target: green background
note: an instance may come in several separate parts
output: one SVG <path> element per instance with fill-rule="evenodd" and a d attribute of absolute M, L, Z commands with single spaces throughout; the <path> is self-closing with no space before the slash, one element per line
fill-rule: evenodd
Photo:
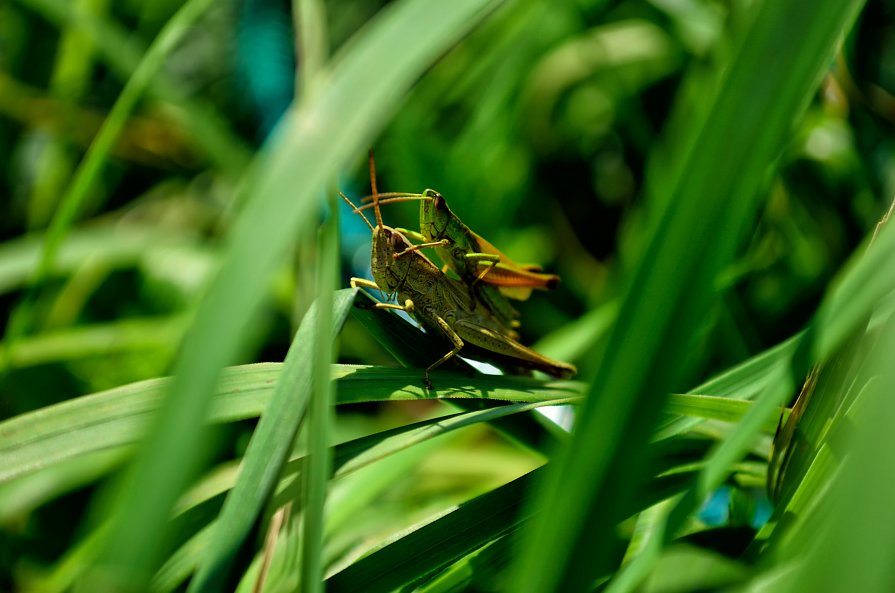
<path fill-rule="evenodd" d="M 526 591 L 891 590 L 893 549 L 891 413 L 895 232 L 882 221 L 891 204 L 895 71 L 891 1 L 762 2 L 402 0 L 188 2 L 18 0 L 0 5 L 0 295 L 4 333 L 0 356 L 0 590 L 250 590 L 259 583 L 268 591 Z M 375 149 L 379 191 L 440 190 L 460 219 L 518 262 L 536 262 L 563 281 L 521 303 L 521 342 L 580 369 L 574 381 L 480 375 L 460 363 L 433 373 L 434 392 L 422 389 L 422 369 L 445 352 L 444 344 L 347 288 L 350 276 L 369 277 L 369 229 L 337 197 L 368 195 L 367 148 Z M 415 202 L 382 208 L 387 225 L 418 227 Z M 560 414 L 575 427 L 568 435 L 534 410 L 570 403 Z"/>

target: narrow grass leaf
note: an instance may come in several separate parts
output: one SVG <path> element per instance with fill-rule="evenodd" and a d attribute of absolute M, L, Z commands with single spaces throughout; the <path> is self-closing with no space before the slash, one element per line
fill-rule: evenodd
<path fill-rule="evenodd" d="M 339 316 L 341 326 L 355 300 L 357 289 L 351 291 L 352 297 L 344 311 L 325 306 L 319 309 L 314 331 L 312 356 L 313 388 L 306 429 L 307 439 L 307 457 L 302 476 L 303 487 L 301 504 L 293 504 L 293 512 L 301 511 L 301 560 L 299 581 L 306 593 L 319 593 L 322 589 L 323 576 L 322 555 L 324 540 L 324 508 L 328 483 L 332 467 L 331 451 L 329 445 L 334 419 L 335 388 L 330 369 L 335 357 L 333 331 L 338 331 L 341 327 L 330 330 L 330 321 L 334 314 Z M 339 264 L 338 205 L 333 194 L 329 201 L 330 216 L 321 229 L 320 250 L 317 266 L 317 286 L 318 302 L 324 302 L 324 298 L 334 290 L 339 277 Z"/>
<path fill-rule="evenodd" d="M 531 496 L 531 481 L 538 478 L 547 468 L 539 468 L 528 474 L 453 508 L 434 519 L 390 539 L 380 548 L 327 579 L 327 590 L 333 592 L 349 591 L 380 592 L 417 584 L 456 561 L 478 550 L 485 545 L 515 531 L 530 518 L 533 511 L 527 502 Z M 673 495 L 689 479 L 692 472 L 683 472 L 679 475 L 650 479 L 641 495 L 625 502 L 619 510 L 623 515 L 628 516 Z M 624 542 L 616 537 L 611 548 L 611 553 L 620 557 L 624 549 Z"/>
<path fill-rule="evenodd" d="M 795 336 L 754 356 L 692 389 L 689 393 L 725 397 L 740 400 L 752 400 L 764 390 L 775 375 L 774 372 L 778 367 L 787 365 L 798 344 L 799 336 Z M 658 440 L 687 432 L 702 423 L 704 419 L 689 417 L 680 417 L 666 421 L 655 435 Z"/>
<path fill-rule="evenodd" d="M 414 529 L 327 579 L 326 586 L 330 593 L 361 591 L 368 593 L 383 593 L 414 583 L 517 527 L 524 518 L 520 513 L 532 473 L 462 504 L 422 527 Z"/>
<path fill-rule="evenodd" d="M 78 398 L 15 417 L 0 423 L 0 484 L 94 451 L 134 443 L 145 436 L 148 422 L 161 403 L 163 393 L 170 387 L 171 378 L 149 380 Z M 474 382 L 464 375 L 443 373 L 438 391 L 428 392 L 415 385 L 420 371 L 353 365 L 333 365 L 333 377 L 337 382 L 337 405 L 381 401 L 413 401 L 441 399 L 451 401 L 485 398 L 492 403 L 516 402 L 521 403 L 572 402 L 580 398 L 582 387 L 580 383 L 491 376 L 479 376 Z M 228 368 L 223 371 L 207 420 L 216 424 L 258 417 L 268 404 L 274 387 L 282 372 L 282 363 L 264 363 Z"/>
<path fill-rule="evenodd" d="M 208 102 L 189 97 L 165 73 L 161 72 L 149 80 L 149 94 L 157 99 L 176 105 L 178 109 L 174 114 L 179 124 L 189 132 L 194 142 L 203 148 L 206 154 L 213 159 L 221 172 L 237 180 L 244 171 L 250 159 L 249 150 L 218 114 L 216 108 Z M 143 54 L 143 49 L 132 33 L 111 19 L 100 19 L 84 11 L 77 10 L 74 3 L 63 0 L 16 0 L 21 4 L 30 8 L 61 28 L 67 26 L 75 27 L 94 43 L 98 53 L 121 80 L 128 80 L 137 69 Z"/>
<path fill-rule="evenodd" d="M 61 28 L 56 56 L 49 84 L 50 96 L 80 101 L 91 84 L 95 54 L 93 45 L 88 36 L 71 24 Z M 47 146 L 41 148 L 38 163 L 37 181 L 29 193 L 27 218 L 28 228 L 43 228 L 51 216 L 66 183 L 70 181 L 70 172 L 73 168 L 74 156 L 65 152 L 63 139 L 50 137 Z M 101 17 L 108 14 L 110 1 L 106 0 L 75 0 L 76 9 Z"/>
<path fill-rule="evenodd" d="M 334 474 L 333 481 L 339 481 L 363 469 L 372 467 L 385 459 L 436 438 L 476 424 L 550 405 L 568 404 L 567 399 L 540 403 L 509 404 L 499 408 L 454 414 L 405 425 L 338 444 L 332 449 Z M 199 532 L 179 549 L 165 564 L 154 579 L 161 590 L 171 590 L 180 585 L 195 569 L 210 544 L 212 535 Z M 233 487 L 238 472 L 236 466 L 208 477 L 183 498 L 178 506 L 178 513 L 187 513 L 221 495 Z M 292 489 L 287 487 L 301 472 L 306 459 L 302 456 L 290 460 L 284 465 L 278 489 L 271 505 L 276 508 L 294 499 Z M 350 520 L 353 515 L 344 501 L 335 501 L 327 510 L 327 525 L 329 529 Z M 356 495 L 371 496 L 371 484 L 365 483 L 365 487 Z M 401 475 L 408 469 L 402 465 Z M 197 537 L 206 543 L 199 545 Z M 192 522 L 196 526 L 202 522 Z"/>
<path fill-rule="evenodd" d="M 188 0 L 164 26 L 128 80 L 78 167 L 66 192 L 61 199 L 47 231 L 43 250 L 31 280 L 31 285 L 37 290 L 44 284 L 53 268 L 58 251 L 96 182 L 129 116 L 151 81 L 161 69 L 169 53 L 211 5 L 213 0 Z M 27 317 L 11 326 L 22 332 L 28 332 L 30 321 Z M 25 297 L 24 310 L 20 307 L 13 312 L 13 318 L 28 310 L 28 300 L 36 297 L 32 294 Z M 15 340 L 18 336 L 10 334 L 12 330 L 8 330 L 7 339 Z"/>
<path fill-rule="evenodd" d="M 169 229 L 161 230 L 146 225 L 129 224 L 112 226 L 95 226 L 88 228 L 72 229 L 65 242 L 61 246 L 50 273 L 62 275 L 72 272 L 86 261 L 94 260 L 110 268 L 117 268 L 135 265 L 145 258 L 175 253 L 180 257 L 199 260 L 207 266 L 211 259 L 209 251 L 198 246 L 194 236 Z M 9 293 L 26 285 L 30 275 L 38 264 L 45 239 L 44 234 L 34 234 L 0 243 L 0 294 Z"/>
<path fill-rule="evenodd" d="M 895 274 L 895 260 L 892 255 L 895 251 L 895 224 L 885 224 L 876 234 L 872 244 L 865 248 L 870 239 L 856 251 L 837 276 L 838 280 L 831 288 L 829 298 L 823 302 L 816 315 L 816 325 L 821 332 L 812 346 L 817 357 L 830 354 L 859 325 L 865 324 L 876 306 L 893 291 L 893 278 Z"/>
<path fill-rule="evenodd" d="M 895 289 L 895 273 L 885 273 L 895 259 L 895 226 L 879 234 L 873 250 L 857 249 L 843 269 L 806 330 L 800 334 L 787 362 L 774 368 L 767 387 L 756 399 L 753 406 L 724 441 L 717 444 L 707 456 L 705 465 L 698 478 L 667 516 L 667 522 L 663 531 L 666 540 L 653 540 L 646 551 L 624 568 L 608 589 L 613 593 L 634 590 L 659 559 L 663 544 L 673 537 L 710 492 L 721 485 L 734 463 L 744 455 L 763 425 L 776 416 L 776 409 L 794 393 L 796 378 L 806 377 L 812 364 L 825 361 L 836 354 L 855 335 L 865 331 L 871 315 L 883 298 Z M 831 317 L 826 311 L 842 311 L 841 317 Z M 863 290 L 864 285 L 870 296 L 858 295 L 853 292 Z M 809 356 L 798 356 L 804 352 L 811 352 Z M 860 279 L 868 280 L 863 286 Z"/>
<path fill-rule="evenodd" d="M 332 302 L 322 303 L 318 300 L 307 313 L 292 343 L 270 401 L 261 418 L 244 456 L 239 477 L 225 502 L 215 529 L 213 540 L 188 590 L 199 591 L 219 589 L 232 566 L 232 561 L 274 488 L 307 408 L 312 389 L 314 348 L 328 348 L 315 342 L 314 335 L 322 331 L 317 327 L 322 316 L 333 328 L 322 334 L 331 336 L 339 330 L 347 317 L 356 295 L 356 290 L 348 289 L 336 293 Z M 328 307 L 330 311 L 329 315 L 321 314 L 321 310 Z"/>
<path fill-rule="evenodd" d="M 754 19 L 719 63 L 689 111 L 688 127 L 678 126 L 678 137 L 669 138 L 665 175 L 657 170 L 654 180 L 662 183 L 648 187 L 650 206 L 645 247 L 640 251 L 622 299 L 620 314 L 606 341 L 598 369 L 572 439 L 562 451 L 540 491 L 538 506 L 546 510 L 533 524 L 516 565 L 515 591 L 540 593 L 586 589 L 613 566 L 605 551 L 619 519 L 618 502 L 631 496 L 642 479 L 645 446 L 656 425 L 669 386 L 675 382 L 704 313 L 714 300 L 717 275 L 732 261 L 733 253 L 758 205 L 756 196 L 771 164 L 784 145 L 790 127 L 814 91 L 844 30 L 849 26 L 863 2 L 830 0 L 808 6 L 797 0 L 786 0 L 756 5 Z M 760 414 L 758 405 L 750 413 Z"/>
<path fill-rule="evenodd" d="M 20 368 L 56 362 L 73 361 L 92 357 L 109 356 L 121 353 L 155 349 L 168 350 L 182 338 L 186 324 L 184 317 L 162 317 L 143 319 L 130 319 L 101 324 L 83 325 L 20 339 L 14 346 L 8 349 L 0 349 L 0 367 Z"/>
<path fill-rule="evenodd" d="M 205 435 L 199 428 L 206 416 L 221 369 L 240 352 L 252 318 L 266 294 L 267 285 L 301 221 L 315 220 L 319 211 L 318 196 L 350 159 L 368 145 L 397 107 L 400 99 L 437 57 L 482 18 L 494 3 L 488 0 L 467 0 L 435 5 L 419 0 L 407 0 L 391 5 L 355 36 L 329 73 L 327 82 L 285 117 L 271 147 L 263 155 L 244 187 L 244 196 L 251 196 L 235 223 L 220 270 L 201 305 L 192 328 L 184 340 L 168 396 L 117 497 L 116 517 L 105 556 L 99 562 L 96 573 L 99 586 L 116 586 L 126 582 L 137 588 L 144 586 L 160 562 L 161 545 L 166 535 L 165 521 L 175 501 L 202 464 Z M 422 26 L 427 35 L 417 34 Z"/>
<path fill-rule="evenodd" d="M 670 394 L 665 409 L 666 413 L 677 416 L 692 417 L 734 423 L 740 421 L 753 406 L 752 402 L 721 397 L 687 394 Z M 777 426 L 777 418 L 770 418 L 763 427 L 763 431 L 773 434 Z"/>
<path fill-rule="evenodd" d="M 895 475 L 891 465 L 880 460 L 880 451 L 890 451 L 895 445 L 895 434 L 891 429 L 891 419 L 895 413 L 891 391 L 895 376 L 891 362 L 895 353 L 895 318 L 885 326 L 872 355 L 873 365 L 878 376 L 862 394 L 854 421 L 854 430 L 849 431 L 848 453 L 834 479 L 828 496 L 819 511 L 810 518 L 819 531 L 818 536 L 801 542 L 806 555 L 805 560 L 790 577 L 771 589 L 775 591 L 826 590 L 834 591 L 852 589 L 870 592 L 890 591 L 895 580 L 895 571 L 889 559 L 895 540 L 895 508 L 890 504 L 895 494 Z"/>

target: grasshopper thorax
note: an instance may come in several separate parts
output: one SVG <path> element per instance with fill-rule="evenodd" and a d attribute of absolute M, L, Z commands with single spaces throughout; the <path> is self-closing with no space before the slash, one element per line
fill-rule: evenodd
<path fill-rule="evenodd" d="M 447 205 L 446 201 L 440 193 L 435 190 L 427 189 L 423 192 L 423 196 L 428 199 L 423 201 L 421 206 L 420 217 L 421 232 L 431 241 L 436 241 L 446 238 L 448 227 L 453 216 Z"/>
<path fill-rule="evenodd" d="M 389 226 L 376 226 L 373 232 L 372 239 L 371 267 L 375 282 L 383 290 L 389 293 L 393 293 L 400 290 L 408 274 L 412 260 L 410 257 L 398 257 L 413 245 L 400 233 Z"/>

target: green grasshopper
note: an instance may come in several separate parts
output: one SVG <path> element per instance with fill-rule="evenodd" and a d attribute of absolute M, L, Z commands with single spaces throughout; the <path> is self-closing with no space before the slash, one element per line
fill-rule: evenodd
<path fill-rule="evenodd" d="M 569 378 L 577 372 L 573 365 L 549 358 L 517 342 L 510 334 L 511 330 L 483 307 L 479 307 L 464 284 L 447 276 L 418 249 L 428 245 L 414 245 L 400 232 L 383 224 L 378 202 L 373 164 L 371 155 L 371 175 L 373 191 L 373 204 L 377 224 L 375 228 L 349 199 L 340 192 L 341 197 L 360 214 L 372 232 L 371 265 L 374 281 L 358 278 L 351 278 L 351 286 L 371 288 L 396 297 L 400 304 L 378 303 L 377 307 L 404 310 L 425 326 L 446 336 L 453 345 L 452 349 L 425 369 L 424 385 L 431 390 L 430 372 L 465 348 L 476 354 L 503 364 L 539 370 L 557 378 Z"/>
<path fill-rule="evenodd" d="M 433 247 L 448 269 L 452 270 L 468 287 L 473 297 L 483 302 L 500 321 L 509 327 L 519 327 L 518 313 L 506 299 L 527 300 L 533 288 L 546 289 L 552 288 L 560 281 L 557 275 L 541 273 L 540 266 L 517 264 L 486 240 L 474 232 L 453 213 L 441 193 L 427 188 L 422 194 L 398 193 L 379 194 L 380 204 L 411 200 L 420 200 L 420 233 L 397 228 L 405 237 L 423 242 L 413 248 Z M 373 206 L 368 204 L 360 210 Z"/>

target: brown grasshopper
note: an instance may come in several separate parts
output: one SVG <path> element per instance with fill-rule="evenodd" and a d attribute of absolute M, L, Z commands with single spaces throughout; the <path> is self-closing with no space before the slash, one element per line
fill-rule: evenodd
<path fill-rule="evenodd" d="M 384 225 L 378 205 L 374 166 L 371 153 L 370 166 L 377 227 L 373 227 L 353 203 L 340 192 L 343 199 L 362 216 L 372 232 L 371 266 L 375 282 L 359 278 L 351 278 L 351 286 L 373 288 L 389 295 L 397 295 L 398 304 L 380 303 L 375 306 L 406 311 L 429 329 L 439 332 L 448 338 L 453 345 L 452 349 L 424 370 L 424 385 L 431 390 L 430 373 L 465 347 L 474 353 L 497 362 L 541 371 L 558 378 L 569 378 L 577 372 L 573 365 L 549 358 L 522 345 L 514 339 L 515 332 L 502 323 L 485 308 L 477 305 L 466 285 L 445 275 L 436 265 L 418 250 L 426 245 L 414 245 L 402 234 L 393 228 Z"/>
<path fill-rule="evenodd" d="M 443 271 L 451 270 L 467 285 L 474 300 L 483 302 L 502 323 L 510 327 L 519 327 L 518 313 L 506 299 L 527 300 L 533 288 L 544 289 L 554 288 L 560 278 L 553 274 L 544 274 L 539 266 L 516 263 L 483 238 L 474 232 L 451 211 L 442 195 L 435 190 L 427 189 L 421 194 L 394 192 L 377 196 L 380 204 L 408 201 L 420 201 L 420 232 L 398 229 L 406 238 L 422 242 L 414 248 L 432 247 L 445 264 Z M 359 210 L 370 208 L 373 204 L 367 204 Z"/>

